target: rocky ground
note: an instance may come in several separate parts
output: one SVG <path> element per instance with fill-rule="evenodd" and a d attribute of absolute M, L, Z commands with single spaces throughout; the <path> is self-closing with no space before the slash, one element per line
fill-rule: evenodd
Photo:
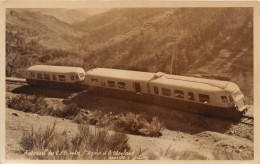
<path fill-rule="evenodd" d="M 162 136 L 158 137 L 149 137 L 127 134 L 129 139 L 128 142 L 133 150 L 138 151 L 143 151 L 143 159 L 177 159 L 176 154 L 188 152 L 186 156 L 187 158 L 196 159 L 253 159 L 254 151 L 254 128 L 255 127 L 243 124 L 235 124 L 231 122 L 212 118 L 208 118 L 188 113 L 181 113 L 178 111 L 171 111 L 169 115 L 166 108 L 144 104 L 104 97 L 89 95 L 88 99 L 89 105 L 87 110 L 100 109 L 105 112 L 119 113 L 121 109 L 131 110 L 133 113 L 144 112 L 151 114 L 155 114 L 159 119 L 165 123 L 166 129 L 162 131 Z M 57 124 L 56 129 L 59 131 L 67 130 L 69 136 L 72 136 L 77 128 L 77 124 L 71 120 L 62 118 L 58 118 L 51 116 L 45 116 L 19 111 L 6 107 L 5 113 L 6 117 L 5 125 L 6 129 L 5 139 L 6 159 L 26 159 L 27 157 L 21 152 L 21 148 L 19 142 L 24 132 L 30 131 L 32 126 L 35 129 L 43 128 L 56 120 Z M 12 92 L 23 85 L 20 84 L 7 84 L 6 97 L 7 100 L 22 93 Z M 45 98 L 49 105 L 59 106 L 64 98 L 50 97 Z M 126 106 L 132 106 L 127 109 Z M 149 113 L 148 110 L 152 111 L 154 112 Z"/>

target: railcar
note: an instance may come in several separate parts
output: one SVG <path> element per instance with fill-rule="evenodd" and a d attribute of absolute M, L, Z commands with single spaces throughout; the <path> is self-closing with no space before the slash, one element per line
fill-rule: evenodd
<path fill-rule="evenodd" d="M 141 101 L 152 104 L 161 105 L 174 108 L 175 109 L 190 111 L 216 117 L 229 118 L 238 118 L 248 110 L 248 105 L 245 104 L 245 99 L 238 86 L 232 82 L 197 78 L 173 75 L 169 75 L 164 73 L 154 73 L 122 70 L 101 68 L 96 68 L 86 72 L 85 83 L 90 91 L 97 94 L 101 94 L 105 96 L 111 96 L 129 99 L 137 101 Z"/>
<path fill-rule="evenodd" d="M 81 89 L 84 83 L 85 76 L 85 72 L 83 68 L 77 67 L 58 66 L 42 65 L 36 65 L 29 67 L 26 71 L 26 81 L 29 85 L 34 86 L 46 88 L 63 89 L 73 90 L 77 89 Z"/>
<path fill-rule="evenodd" d="M 165 74 L 159 78 L 153 80 L 149 83 L 151 99 L 158 104 L 163 105 L 169 106 L 174 108 L 179 109 L 191 111 L 203 114 L 210 116 L 218 117 L 231 118 L 238 118 L 244 114 L 248 110 L 249 106 L 245 104 L 245 99 L 239 88 L 235 83 L 224 81 L 204 79 L 189 77 L 170 75 Z"/>
<path fill-rule="evenodd" d="M 150 80 L 150 79 L 154 77 L 154 73 L 145 72 L 133 71 L 128 71 L 116 69 L 96 68 L 90 70 L 86 72 L 85 81 L 86 86 L 88 91 L 94 93 L 99 94 L 105 96 L 112 96 L 122 98 L 126 98 L 131 100 L 140 101 L 145 101 L 147 98 L 150 92 L 149 93 L 149 88 L 147 87 Z"/>

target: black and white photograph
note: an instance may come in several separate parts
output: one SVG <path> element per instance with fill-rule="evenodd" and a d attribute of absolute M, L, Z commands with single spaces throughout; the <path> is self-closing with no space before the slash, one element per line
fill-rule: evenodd
<path fill-rule="evenodd" d="M 254 6 L 206 7 L 194 6 L 190 7 L 180 6 L 126 6 L 108 5 L 89 7 L 85 5 L 71 8 L 65 7 L 4 7 L 5 38 L 3 59 L 5 63 L 3 74 L 5 85 L 3 96 L 5 100 L 4 111 L 4 144 L 4 160 L 10 160 L 175 160 L 255 160 L 254 91 L 256 85 L 254 81 L 254 23 Z"/>

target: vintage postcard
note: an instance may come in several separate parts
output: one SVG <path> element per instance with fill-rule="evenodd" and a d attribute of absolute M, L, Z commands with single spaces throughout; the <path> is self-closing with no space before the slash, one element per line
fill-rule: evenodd
<path fill-rule="evenodd" d="M 71 160 L 78 162 L 99 160 L 113 162 L 120 160 L 139 162 L 161 160 L 180 162 L 187 160 L 194 162 L 198 160 L 210 162 L 259 163 L 259 138 L 257 102 L 258 95 L 259 53 L 259 20 L 259 4 L 255 2 L 211 2 L 133 1 L 2 1 L 1 8 L 1 76 L 1 157 L 3 163 L 15 162 L 19 163 L 52 161 L 50 162 L 67 162 Z"/>

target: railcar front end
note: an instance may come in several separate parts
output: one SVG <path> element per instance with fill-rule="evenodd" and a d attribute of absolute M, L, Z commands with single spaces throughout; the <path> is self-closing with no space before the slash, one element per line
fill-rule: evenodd
<path fill-rule="evenodd" d="M 54 66 L 42 65 L 34 65 L 36 66 L 29 67 L 26 72 L 26 81 L 29 85 L 42 88 L 60 89 L 65 90 L 79 90 L 83 88 L 84 84 L 85 75 L 85 71 L 81 68 L 77 67 Z"/>

